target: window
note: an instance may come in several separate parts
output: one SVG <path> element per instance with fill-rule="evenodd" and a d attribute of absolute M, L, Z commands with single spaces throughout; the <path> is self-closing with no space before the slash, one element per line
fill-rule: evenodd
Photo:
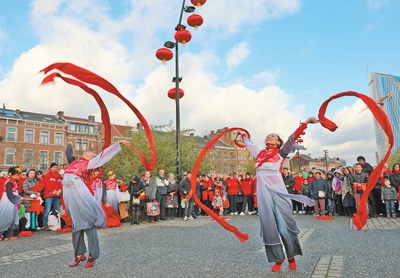
<path fill-rule="evenodd" d="M 63 145 L 63 133 L 61 133 L 57 132 L 56 134 L 55 132 L 55 141 L 54 139 L 55 145 Z"/>
<path fill-rule="evenodd" d="M 49 144 L 49 132 L 47 131 L 41 131 L 40 134 L 40 143 L 43 144 Z"/>
<path fill-rule="evenodd" d="M 220 158 L 221 156 L 221 152 L 219 150 L 216 155 L 216 158 Z"/>
<path fill-rule="evenodd" d="M 5 165 L 14 165 L 15 163 L 15 157 L 16 149 L 5 149 Z"/>
<path fill-rule="evenodd" d="M 227 168 L 227 167 L 225 164 L 223 167 L 223 171 L 224 173 L 228 173 Z"/>
<path fill-rule="evenodd" d="M 95 130 L 94 127 L 95 126 L 89 125 L 88 128 L 88 132 L 91 133 L 95 133 L 94 130 Z"/>
<path fill-rule="evenodd" d="M 233 173 L 234 171 L 234 165 L 230 165 L 230 173 Z"/>
<path fill-rule="evenodd" d="M 40 151 L 39 165 L 39 169 L 47 169 L 48 167 L 48 151 Z"/>
<path fill-rule="evenodd" d="M 76 144 L 76 150 L 79 150 L 77 151 L 81 150 L 82 140 L 83 139 L 77 139 Z"/>
<path fill-rule="evenodd" d="M 243 165 L 239 165 L 238 169 L 240 170 L 238 171 L 243 171 L 244 170 L 244 166 Z"/>
<path fill-rule="evenodd" d="M 88 150 L 88 143 L 86 139 L 82 140 L 82 149 L 80 149 L 84 151 Z"/>
<path fill-rule="evenodd" d="M 223 158 L 226 159 L 227 159 L 227 153 L 225 151 L 223 154 Z"/>
<path fill-rule="evenodd" d="M 11 142 L 15 142 L 17 138 L 17 128 L 12 127 L 8 127 L 7 130 L 7 141 Z"/>
<path fill-rule="evenodd" d="M 62 165 L 63 163 L 63 153 L 61 152 L 54 152 L 54 162 L 58 164 L 58 165 Z"/>
<path fill-rule="evenodd" d="M 230 155 L 230 159 L 234 159 L 234 153 L 231 152 Z"/>
<path fill-rule="evenodd" d="M 76 124 L 74 123 L 70 123 L 69 130 L 72 131 L 76 131 Z"/>
<path fill-rule="evenodd" d="M 25 129 L 25 133 L 24 140 L 25 143 L 34 143 L 34 131 L 30 129 Z"/>
<path fill-rule="evenodd" d="M 79 132 L 86 132 L 86 125 L 82 124 L 80 124 L 79 127 Z"/>
<path fill-rule="evenodd" d="M 33 166 L 33 151 L 31 150 L 24 150 L 23 157 L 23 165 L 29 166 Z"/>

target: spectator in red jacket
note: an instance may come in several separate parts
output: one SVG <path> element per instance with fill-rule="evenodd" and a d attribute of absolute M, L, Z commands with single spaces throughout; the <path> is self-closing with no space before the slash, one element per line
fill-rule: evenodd
<path fill-rule="evenodd" d="M 45 230 L 49 230 L 48 225 L 48 215 L 52 210 L 60 211 L 60 201 L 62 190 L 62 178 L 58 171 L 58 165 L 53 162 L 50 166 L 49 173 L 45 174 L 41 182 L 37 186 L 39 187 L 34 189 L 39 192 L 43 191 L 42 195 L 45 199 L 45 209 L 43 217 L 43 223 Z"/>
<path fill-rule="evenodd" d="M 22 196 L 23 194 L 23 184 L 25 180 L 27 177 L 27 170 L 22 170 L 19 181 L 17 182 L 18 190 L 18 194 Z"/>
<path fill-rule="evenodd" d="M 254 208 L 253 195 L 253 188 L 252 190 L 253 183 L 253 179 L 251 176 L 250 172 L 247 172 L 245 176 L 241 182 L 240 185 L 242 189 L 244 201 L 243 202 L 242 213 L 241 211 L 240 215 L 245 215 L 246 205 L 248 205 L 248 208 L 249 214 L 252 214 Z"/>
<path fill-rule="evenodd" d="M 227 188 L 228 197 L 230 205 L 229 210 L 228 212 L 232 215 L 233 214 L 238 215 L 237 205 L 238 205 L 239 184 L 239 181 L 235 178 L 233 173 L 232 172 L 229 176 L 229 177 L 226 182 Z"/>
<path fill-rule="evenodd" d="M 205 205 L 209 208 L 212 209 L 212 203 L 214 199 L 214 189 L 215 189 L 213 181 L 206 175 L 204 175 L 202 179 L 201 185 L 202 193 L 202 200 Z"/>

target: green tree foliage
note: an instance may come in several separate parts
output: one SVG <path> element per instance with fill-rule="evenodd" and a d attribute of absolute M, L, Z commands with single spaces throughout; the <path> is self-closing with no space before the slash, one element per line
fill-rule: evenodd
<path fill-rule="evenodd" d="M 253 175 L 255 175 L 256 171 L 255 164 L 255 160 L 248 160 L 246 165 L 245 168 L 245 172 L 249 172 Z"/>
<path fill-rule="evenodd" d="M 400 163 L 400 148 L 390 156 L 387 162 L 389 166 L 390 170 L 392 168 L 395 163 Z"/>
<path fill-rule="evenodd" d="M 176 135 L 171 123 L 165 125 L 152 127 L 152 131 L 156 152 L 156 165 L 152 174 L 156 175 L 159 169 L 164 169 L 166 173 L 174 173 L 176 177 L 176 159 L 177 155 L 176 146 Z M 114 171 L 118 179 L 128 182 L 133 174 L 141 176 L 145 170 L 141 162 L 139 155 L 129 148 L 123 147 L 122 151 L 118 154 L 109 162 L 105 166 L 106 172 L 110 171 Z M 181 132 L 181 172 L 191 171 L 198 157 L 199 151 L 195 138 L 187 134 L 193 130 L 185 130 Z M 150 160 L 150 149 L 145 132 L 142 130 L 129 132 L 126 137 L 134 147 L 144 154 Z M 203 159 L 200 172 L 209 172 L 213 167 L 210 159 L 207 157 Z"/>

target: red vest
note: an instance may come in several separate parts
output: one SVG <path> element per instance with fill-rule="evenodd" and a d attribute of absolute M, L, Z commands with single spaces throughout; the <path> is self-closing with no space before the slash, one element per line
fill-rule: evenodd
<path fill-rule="evenodd" d="M 117 189 L 118 184 L 116 180 L 114 180 L 112 181 L 108 179 L 104 181 L 104 182 L 106 186 L 106 190 L 113 190 Z"/>

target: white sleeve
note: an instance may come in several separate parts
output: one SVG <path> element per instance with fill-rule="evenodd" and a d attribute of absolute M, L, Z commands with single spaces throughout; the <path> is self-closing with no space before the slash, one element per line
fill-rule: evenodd
<path fill-rule="evenodd" d="M 88 165 L 88 169 L 94 169 L 100 167 L 112 159 L 121 149 L 121 147 L 119 143 L 116 143 L 112 145 L 105 149 L 101 152 L 95 157 L 89 161 Z"/>
<path fill-rule="evenodd" d="M 246 148 L 254 157 L 255 158 L 257 157 L 260 151 L 258 147 L 254 145 L 252 141 L 249 138 L 245 137 L 244 140 L 243 140 L 246 146 Z"/>

